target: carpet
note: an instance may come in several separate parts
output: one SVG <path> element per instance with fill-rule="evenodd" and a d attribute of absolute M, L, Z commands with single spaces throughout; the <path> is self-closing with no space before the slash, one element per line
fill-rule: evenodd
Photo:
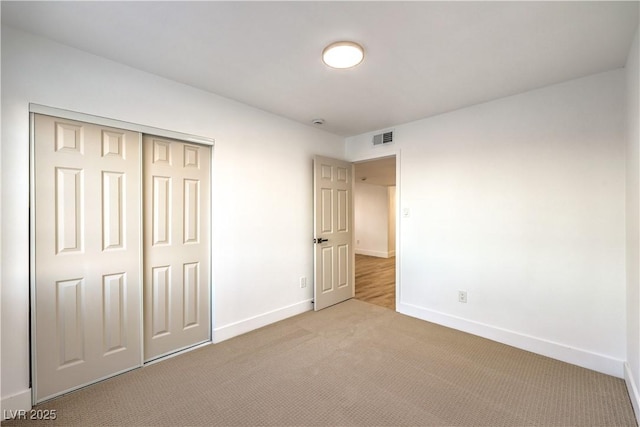
<path fill-rule="evenodd" d="M 34 410 L 56 410 L 56 421 L 8 420 L 2 426 L 46 425 L 75 426 L 127 425 L 326 426 L 636 426 L 630 400 L 623 380 L 396 313 L 387 309 L 353 299 L 318 312 L 308 312 L 215 345 L 209 345 L 110 379 L 39 405 Z"/>

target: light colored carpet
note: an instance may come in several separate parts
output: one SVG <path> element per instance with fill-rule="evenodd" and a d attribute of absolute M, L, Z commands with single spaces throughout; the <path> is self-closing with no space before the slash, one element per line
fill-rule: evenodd
<path fill-rule="evenodd" d="M 35 409 L 56 409 L 58 418 L 53 424 L 68 426 L 125 425 L 312 425 L 331 426 L 362 425 L 465 426 L 636 426 L 630 401 L 623 380 L 598 373 L 457 331 L 401 315 L 387 309 L 356 300 L 351 300 L 316 313 L 309 312 L 216 345 L 210 345 L 162 362 L 133 371 L 40 405 Z M 8 421 L 2 425 L 28 425 L 22 421 Z M 43 421 L 32 421 L 37 426 L 48 425 Z"/>

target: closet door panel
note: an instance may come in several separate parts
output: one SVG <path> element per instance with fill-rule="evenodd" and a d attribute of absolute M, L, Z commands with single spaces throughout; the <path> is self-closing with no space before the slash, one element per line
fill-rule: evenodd
<path fill-rule="evenodd" d="M 210 166 L 211 148 L 152 136 L 145 136 L 143 140 L 144 166 L 144 264 L 145 362 L 162 356 L 210 340 Z"/>
<path fill-rule="evenodd" d="M 141 135 L 138 133 L 36 114 L 34 118 L 35 263 L 34 392 L 36 402 L 44 400 L 140 365 L 142 360 L 141 303 L 140 150 Z"/>

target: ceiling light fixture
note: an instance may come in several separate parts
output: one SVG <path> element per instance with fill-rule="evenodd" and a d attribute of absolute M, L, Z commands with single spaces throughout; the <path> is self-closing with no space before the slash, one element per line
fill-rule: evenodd
<path fill-rule="evenodd" d="M 364 58 L 364 50 L 362 46 L 354 42 L 346 41 L 339 41 L 331 44 L 324 49 L 322 55 L 323 62 L 330 67 L 340 69 L 344 69 L 353 67 L 361 63 Z"/>

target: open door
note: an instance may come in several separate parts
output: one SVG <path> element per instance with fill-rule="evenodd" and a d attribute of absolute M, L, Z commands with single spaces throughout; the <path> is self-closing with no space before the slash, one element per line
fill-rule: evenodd
<path fill-rule="evenodd" d="M 316 311 L 354 297 L 354 275 L 352 185 L 352 163 L 334 159 L 316 156 L 314 162 L 314 307 Z"/>

